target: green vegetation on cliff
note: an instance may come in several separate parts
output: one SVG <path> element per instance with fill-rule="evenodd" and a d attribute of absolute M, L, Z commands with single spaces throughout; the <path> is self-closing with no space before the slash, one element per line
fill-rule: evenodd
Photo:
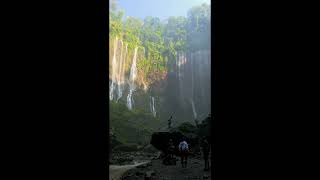
<path fill-rule="evenodd" d="M 210 50 L 210 25 L 211 21 L 210 12 L 210 5 L 202 4 L 202 5 L 191 8 L 186 17 L 170 17 L 162 21 L 156 17 L 147 17 L 143 19 L 125 16 L 125 11 L 120 9 L 120 7 L 112 6 L 109 17 L 109 67 L 113 77 L 109 73 L 109 79 L 112 79 L 123 94 L 116 104 L 115 100 L 110 101 L 110 127 L 117 139 L 121 143 L 149 143 L 151 133 L 163 127 L 166 127 L 167 121 L 171 114 L 174 114 L 174 123 L 184 122 L 193 119 L 192 112 L 189 96 L 195 96 L 195 105 L 199 94 L 206 96 L 205 87 L 196 83 L 201 77 L 206 85 L 208 81 L 201 76 L 196 76 L 197 72 L 203 69 L 202 66 L 196 66 L 198 60 L 201 61 L 206 54 L 200 56 L 194 56 L 201 50 Z M 134 83 L 135 87 L 134 94 L 135 106 L 130 112 L 125 105 L 126 90 L 131 83 L 130 77 L 130 72 L 136 72 Z M 194 128 L 185 123 L 179 130 L 186 133 L 191 133 L 187 130 Z M 156 119 L 150 114 L 149 106 L 155 107 L 156 111 Z M 137 69 L 133 68 L 133 59 L 135 59 Z M 190 59 L 188 64 L 180 67 L 180 65 L 186 63 L 186 59 Z M 197 88 L 201 89 L 201 93 L 194 91 Z M 200 109 L 208 105 L 199 106 Z M 131 71 L 131 67 L 135 71 Z M 151 105 L 153 101 L 155 105 Z"/>
<path fill-rule="evenodd" d="M 204 3 L 202 5 L 191 8 L 188 12 L 187 17 L 170 17 L 164 21 L 160 21 L 160 18 L 147 16 L 144 20 L 133 17 L 125 17 L 125 11 L 121 9 L 114 4 L 111 7 L 109 19 L 109 30 L 110 40 L 113 41 L 116 37 L 128 45 L 128 50 L 132 56 L 134 50 L 137 46 L 139 49 L 139 60 L 137 65 L 138 67 L 139 75 L 146 85 L 150 84 L 162 78 L 161 74 L 165 74 L 175 68 L 175 61 L 179 52 L 190 52 L 210 48 L 210 24 L 211 20 L 210 15 L 210 5 Z"/>
<path fill-rule="evenodd" d="M 158 126 L 159 121 L 152 116 L 152 114 L 141 109 L 128 110 L 125 104 L 117 103 L 110 101 L 110 126 L 114 135 L 118 141 L 125 144 L 130 143 L 135 143 L 144 144 L 149 143 L 150 137 L 154 129 L 154 128 Z"/>

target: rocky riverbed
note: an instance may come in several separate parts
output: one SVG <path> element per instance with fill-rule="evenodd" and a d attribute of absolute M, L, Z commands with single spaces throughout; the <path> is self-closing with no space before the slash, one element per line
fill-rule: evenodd
<path fill-rule="evenodd" d="M 162 159 L 154 159 L 147 163 L 139 165 L 124 172 L 120 179 L 123 180 L 143 180 L 147 179 L 154 180 L 211 180 L 211 171 L 204 171 L 204 161 L 199 157 L 193 157 L 188 160 L 187 168 L 182 168 L 178 157 L 176 165 L 169 165 L 169 166 L 162 164 Z"/>
<path fill-rule="evenodd" d="M 136 163 L 149 161 L 150 160 L 156 157 L 160 153 L 150 153 L 139 151 L 135 152 L 115 152 L 110 156 L 109 163 L 111 165 L 132 165 Z"/>
<path fill-rule="evenodd" d="M 211 171 L 204 171 L 204 161 L 200 149 L 200 140 L 205 137 L 210 139 L 209 132 L 204 130 L 200 124 L 199 129 L 193 128 L 191 125 L 185 124 L 178 129 L 171 132 L 157 132 L 153 133 L 149 144 L 142 147 L 135 144 L 119 144 L 112 149 L 112 153 L 109 157 L 110 166 L 109 167 L 110 179 L 117 180 L 119 179 L 124 180 L 189 180 L 209 180 L 213 179 L 211 176 Z M 188 160 L 187 168 L 182 168 L 180 158 L 176 156 L 176 163 L 167 160 L 163 165 L 163 159 L 168 147 L 167 146 L 170 138 L 176 146 L 177 146 L 181 140 L 182 137 L 185 137 L 190 145 L 190 150 Z M 177 147 L 174 151 L 175 156 L 179 154 Z M 203 126 L 207 127 L 209 123 L 204 123 Z M 166 164 L 176 164 L 174 165 L 164 165 Z M 161 155 L 159 151 L 163 152 Z"/>
<path fill-rule="evenodd" d="M 113 152 L 109 160 L 109 179 L 112 180 L 117 180 L 121 179 L 121 176 L 127 171 L 136 167 L 146 167 L 150 165 L 151 160 L 156 158 L 159 156 L 159 152 L 155 153 L 139 151 L 135 152 L 126 152 L 116 151 L 118 152 Z"/>
<path fill-rule="evenodd" d="M 117 180 L 121 179 L 121 176 L 127 171 L 138 166 L 144 165 L 145 164 L 149 162 L 149 161 L 145 162 L 135 162 L 134 164 L 130 165 L 110 165 L 109 168 L 109 179 L 112 180 Z"/>

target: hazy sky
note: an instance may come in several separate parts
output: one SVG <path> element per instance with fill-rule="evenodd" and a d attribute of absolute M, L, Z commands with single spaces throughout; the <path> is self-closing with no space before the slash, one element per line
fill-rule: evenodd
<path fill-rule="evenodd" d="M 125 16 L 130 16 L 137 17 L 143 19 L 147 16 L 159 17 L 161 20 L 166 18 L 170 16 L 186 16 L 187 14 L 188 9 L 196 5 L 199 5 L 205 2 L 208 4 L 212 4 L 210 0 L 118 0 L 118 6 L 125 10 Z"/>

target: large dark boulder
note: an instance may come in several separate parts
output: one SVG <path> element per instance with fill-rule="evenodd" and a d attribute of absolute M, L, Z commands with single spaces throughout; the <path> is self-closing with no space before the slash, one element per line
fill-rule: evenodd
<path fill-rule="evenodd" d="M 151 144 L 157 149 L 161 151 L 166 153 L 167 152 L 169 140 L 172 139 L 174 145 L 177 147 L 183 137 L 185 137 L 182 133 L 178 132 L 156 132 L 152 134 L 151 140 L 150 144 Z"/>
<path fill-rule="evenodd" d="M 151 153 L 155 153 L 159 151 L 155 148 L 155 147 L 150 144 L 146 145 L 145 147 L 143 147 L 142 151 L 144 152 Z"/>
<path fill-rule="evenodd" d="M 175 150 L 175 154 L 178 154 L 178 146 L 181 141 L 183 137 L 185 137 L 189 145 L 190 153 L 192 154 L 199 151 L 199 143 L 202 138 L 208 138 L 209 142 L 210 141 L 211 135 L 211 118 L 207 118 L 203 120 L 201 124 L 197 127 L 192 124 L 188 122 L 184 122 L 179 126 L 170 130 L 170 132 L 156 132 L 152 134 L 151 140 L 150 144 L 157 149 L 161 151 L 165 154 L 167 154 L 169 140 L 172 139 L 174 144 L 176 148 Z"/>
<path fill-rule="evenodd" d="M 198 143 L 198 137 L 196 134 L 190 133 L 183 134 L 180 132 L 157 132 L 152 135 L 151 141 L 150 143 L 157 149 L 161 151 L 165 154 L 169 153 L 168 152 L 168 143 L 171 138 L 175 147 L 174 152 L 174 154 L 178 155 L 179 154 L 178 150 L 178 146 L 184 136 L 189 145 L 190 152 L 193 152 L 194 150 L 194 146 L 195 148 Z"/>

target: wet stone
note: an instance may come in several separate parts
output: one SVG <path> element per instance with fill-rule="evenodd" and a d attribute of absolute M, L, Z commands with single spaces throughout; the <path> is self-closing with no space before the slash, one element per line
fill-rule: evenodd
<path fill-rule="evenodd" d="M 144 165 L 137 166 L 137 168 L 147 168 L 149 166 L 146 164 L 142 164 Z"/>
<path fill-rule="evenodd" d="M 203 177 L 203 179 L 209 179 L 209 175 L 208 174 L 204 174 Z"/>
<path fill-rule="evenodd" d="M 155 171 L 151 170 L 152 171 L 148 171 L 145 173 L 145 177 L 150 177 L 150 178 L 155 175 Z"/>

